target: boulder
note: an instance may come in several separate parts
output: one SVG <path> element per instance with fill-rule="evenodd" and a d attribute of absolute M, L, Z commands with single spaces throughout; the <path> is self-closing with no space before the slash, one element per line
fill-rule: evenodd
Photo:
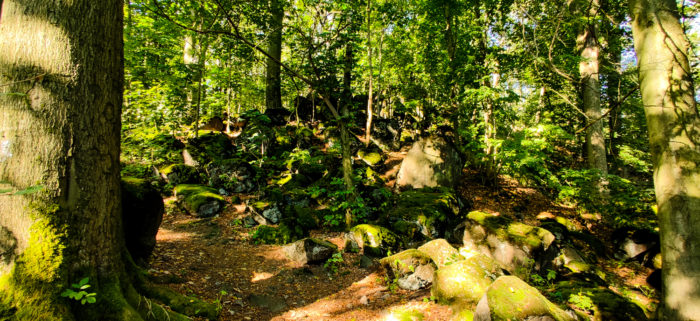
<path fill-rule="evenodd" d="M 271 223 L 274 224 L 278 224 L 282 218 L 282 213 L 277 206 L 273 206 L 271 207 L 266 209 L 262 212 L 262 216 L 266 219 Z"/>
<path fill-rule="evenodd" d="M 402 130 L 398 120 L 392 119 L 377 118 L 373 118 L 372 124 L 373 125 L 371 138 L 374 143 L 384 150 L 399 150 L 399 140 Z"/>
<path fill-rule="evenodd" d="M 395 250 L 400 247 L 400 242 L 398 236 L 386 228 L 379 226 L 367 224 L 360 224 L 350 229 L 348 233 L 345 234 L 345 251 L 357 251 L 362 250 L 365 255 L 379 257 L 383 257 L 389 250 Z"/>
<path fill-rule="evenodd" d="M 464 164 L 457 149 L 443 138 L 434 136 L 436 137 L 423 138 L 414 143 L 402 163 L 396 179 L 396 188 L 410 187 L 414 188 L 433 187 L 439 186 L 448 187 L 452 187 L 456 186 L 461 175 Z"/>
<path fill-rule="evenodd" d="M 206 130 L 217 131 L 222 132 L 225 128 L 224 122 L 223 122 L 222 118 L 218 117 L 219 116 L 216 116 L 209 118 L 202 127 L 201 130 Z"/>
<path fill-rule="evenodd" d="M 281 126 L 286 124 L 290 116 L 290 112 L 287 110 L 283 108 L 274 108 L 272 109 L 266 109 L 264 113 L 270 120 L 271 121 L 271 125 L 276 126 Z"/>
<path fill-rule="evenodd" d="M 289 220 L 285 220 L 276 227 L 265 225 L 261 225 L 252 233 L 251 240 L 257 244 L 287 244 L 299 240 L 308 235 L 308 231 L 304 231 L 300 226 Z"/>
<path fill-rule="evenodd" d="M 164 205 L 162 197 L 148 181 L 135 178 L 125 177 L 121 179 L 122 197 L 122 222 L 125 238 L 126 246 L 135 262 L 142 263 L 146 261 L 151 254 L 156 244 L 156 236 L 164 214 Z"/>
<path fill-rule="evenodd" d="M 242 159 L 227 159 L 223 160 L 216 160 L 206 165 L 205 169 L 208 177 L 209 185 L 218 188 L 223 188 L 227 191 L 235 193 L 248 193 L 253 191 L 258 187 L 255 180 L 256 174 L 255 168 L 246 161 Z"/>
<path fill-rule="evenodd" d="M 643 308 L 628 298 L 622 296 L 603 286 L 574 280 L 558 282 L 555 286 L 555 291 L 561 294 L 564 299 L 572 303 L 586 301 L 590 304 L 588 312 L 593 314 L 593 320 L 625 321 L 644 321 L 648 320 Z"/>
<path fill-rule="evenodd" d="M 430 286 L 433 282 L 434 278 L 434 274 L 437 268 L 428 255 L 416 249 L 410 249 L 394 255 L 381 259 L 380 264 L 384 267 L 390 280 L 395 280 L 400 288 L 413 291 Z"/>
<path fill-rule="evenodd" d="M 358 158 L 364 162 L 370 167 L 374 167 L 382 164 L 383 156 L 380 150 L 364 149 L 360 149 L 357 154 Z"/>
<path fill-rule="evenodd" d="M 200 176 L 195 167 L 190 165 L 182 164 L 173 164 L 162 168 L 158 171 L 161 177 L 168 183 L 173 185 L 186 184 L 195 184 L 200 183 Z"/>
<path fill-rule="evenodd" d="M 287 245 L 283 247 L 283 251 L 288 258 L 294 261 L 304 264 L 317 264 L 322 263 L 329 259 L 338 249 L 338 247 L 329 241 L 312 238 L 306 238 Z"/>
<path fill-rule="evenodd" d="M 229 159 L 233 157 L 236 151 L 229 137 L 225 133 L 211 132 L 199 136 L 199 137 L 189 139 L 186 148 L 183 152 L 183 156 L 186 160 L 185 164 L 193 166 L 204 166 L 213 161 L 218 160 Z"/>
<path fill-rule="evenodd" d="M 441 268 L 447 265 L 451 264 L 455 262 L 463 259 L 458 250 L 451 246 L 446 240 L 442 239 L 435 239 L 424 244 L 417 249 L 426 254 L 431 257 L 431 258 L 438 268 Z"/>
<path fill-rule="evenodd" d="M 198 217 L 204 218 L 213 216 L 220 212 L 223 207 L 224 202 L 224 198 L 218 194 L 215 189 L 199 185 L 189 184 L 182 184 L 174 187 L 174 194 L 188 212 Z"/>
<path fill-rule="evenodd" d="M 548 264 L 548 260 L 556 256 L 556 247 L 552 245 L 556 238 L 552 233 L 544 229 L 514 221 L 507 217 L 476 211 L 467 214 L 468 219 L 458 226 L 455 230 L 454 236 L 463 243 L 465 247 L 476 249 L 494 258 L 504 268 L 513 274 L 521 268 L 528 270 L 533 267 L 538 270 L 544 265 Z M 531 266 L 534 261 L 535 266 Z"/>
<path fill-rule="evenodd" d="M 516 276 L 502 276 L 495 281 L 488 289 L 477 305 L 473 321 L 501 321 L 526 320 L 577 321 L 576 315 L 571 312 L 566 312 L 548 300 L 535 288 L 530 286 Z"/>
<path fill-rule="evenodd" d="M 451 231 L 451 227 L 458 221 L 460 210 L 460 201 L 452 189 L 442 188 L 426 188 L 417 190 L 409 190 L 396 194 L 393 199 L 393 208 L 387 212 L 383 222 L 408 243 L 429 240 L 446 236 L 446 231 Z"/>
<path fill-rule="evenodd" d="M 464 259 L 442 267 L 438 269 L 435 275 L 435 280 L 431 292 L 432 296 L 436 298 L 441 304 L 472 304 L 478 302 L 491 284 L 502 272 L 498 264 L 491 258 L 475 251 L 461 251 L 464 255 Z"/>

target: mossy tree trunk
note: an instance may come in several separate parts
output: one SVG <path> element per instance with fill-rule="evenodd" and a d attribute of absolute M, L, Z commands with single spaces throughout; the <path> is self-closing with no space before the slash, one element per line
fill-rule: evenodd
<path fill-rule="evenodd" d="M 21 320 L 139 320 L 151 312 L 155 318 L 183 319 L 183 315 L 168 312 L 157 305 L 149 304 L 139 293 L 151 288 L 142 274 L 138 272 L 125 249 L 121 223 L 119 162 L 123 76 L 123 0 L 57 2 L 5 0 L 1 2 L 0 47 L 0 178 L 4 188 L 23 189 L 36 185 L 44 186 L 40 192 L 23 195 L 0 195 L 0 246 L 3 251 L 0 276 L 0 316 Z M 97 303 L 84 305 L 60 296 L 61 291 L 84 277 L 90 277 L 88 292 L 97 293 Z M 160 299 L 172 305 L 174 295 L 161 295 Z"/>
<path fill-rule="evenodd" d="M 640 86 L 648 128 L 651 152 L 654 169 L 654 181 L 657 203 L 663 261 L 662 320 L 700 320 L 700 232 L 700 154 L 700 117 L 696 106 L 692 76 L 688 60 L 689 44 L 680 23 L 675 0 L 629 0 L 629 5 L 632 18 L 632 27 L 638 63 Z"/>
<path fill-rule="evenodd" d="M 350 123 L 350 109 L 352 102 L 352 90 L 351 86 L 352 80 L 352 69 L 354 60 L 353 56 L 352 41 L 348 40 L 345 49 L 343 79 L 342 105 L 341 109 L 342 117 L 338 122 L 341 136 L 342 159 L 343 179 L 347 191 L 349 192 L 347 201 L 350 202 L 354 201 L 354 184 L 352 176 L 351 134 L 349 129 Z M 349 207 L 346 212 L 345 222 L 347 227 L 351 227 L 354 219 Z"/>

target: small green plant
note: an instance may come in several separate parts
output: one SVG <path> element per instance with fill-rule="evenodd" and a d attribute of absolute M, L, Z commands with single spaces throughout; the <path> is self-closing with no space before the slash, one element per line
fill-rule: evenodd
<path fill-rule="evenodd" d="M 96 302 L 96 293 L 88 293 L 86 290 L 92 286 L 89 283 L 89 277 L 85 277 L 76 284 L 76 283 L 71 284 L 71 288 L 65 289 L 61 294 L 62 297 L 67 297 L 74 300 L 79 301 L 83 304 L 87 303 L 91 304 Z"/>
<path fill-rule="evenodd" d="M 568 302 L 572 304 L 578 308 L 584 310 L 592 310 L 596 307 L 590 297 L 590 296 L 594 295 L 590 292 L 579 292 L 578 294 L 574 294 L 570 295 Z"/>
<path fill-rule="evenodd" d="M 215 304 L 217 308 L 215 309 L 220 312 L 223 308 L 222 300 L 224 296 L 225 296 L 229 293 L 226 292 L 228 291 L 222 290 L 218 293 L 216 300 L 215 298 L 214 303 Z"/>
<path fill-rule="evenodd" d="M 340 266 L 344 261 L 341 252 L 337 252 L 332 255 L 332 257 L 327 260 L 324 264 L 324 268 L 327 270 L 330 275 L 334 275 L 337 274 Z"/>

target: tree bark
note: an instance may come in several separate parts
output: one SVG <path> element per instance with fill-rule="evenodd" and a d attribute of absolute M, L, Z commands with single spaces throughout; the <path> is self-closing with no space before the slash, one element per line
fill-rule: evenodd
<path fill-rule="evenodd" d="M 352 103 L 352 92 L 351 88 L 352 76 L 353 59 L 352 42 L 348 41 L 345 51 L 344 63 L 342 105 L 341 109 L 342 117 L 339 121 L 339 126 L 341 137 L 343 179 L 348 193 L 348 203 L 354 199 L 354 184 L 352 176 L 352 162 L 350 133 L 349 129 L 350 111 L 350 106 Z M 345 222 L 347 227 L 351 227 L 354 219 L 349 207 L 346 212 Z"/>
<path fill-rule="evenodd" d="M 365 134 L 365 146 L 369 146 L 371 139 L 371 129 L 373 117 L 373 81 L 372 40 L 372 33 L 371 16 L 372 12 L 371 5 L 371 0 L 367 0 L 367 49 L 369 70 L 368 89 L 367 116 Z"/>
<path fill-rule="evenodd" d="M 284 13 L 283 5 L 281 0 L 270 0 L 270 7 L 271 19 L 269 25 L 268 52 L 271 57 L 267 58 L 266 81 L 266 109 L 277 109 L 282 108 L 281 93 L 281 66 L 277 61 L 281 61 L 282 43 L 282 33 Z"/>
<path fill-rule="evenodd" d="M 599 4 L 599 0 L 591 0 L 587 5 L 587 12 L 585 12 L 590 22 L 586 26 L 577 39 L 582 47 L 579 69 L 581 80 L 583 103 L 583 109 L 588 120 L 594 120 L 599 119 L 602 114 L 600 100 L 601 88 L 599 78 L 599 63 L 600 45 L 597 39 L 597 34 L 598 28 L 596 20 L 596 15 L 598 14 Z M 586 130 L 586 157 L 589 168 L 598 170 L 603 174 L 607 174 L 607 163 L 605 145 L 605 139 L 603 131 L 603 125 L 601 121 L 597 121 Z"/>
<path fill-rule="evenodd" d="M 657 203 L 663 261 L 663 278 L 661 320 L 700 320 L 700 232 L 700 154 L 700 120 L 694 96 L 694 86 L 688 59 L 689 46 L 680 23 L 675 0 L 630 0 L 629 5 L 632 18 L 632 27 L 638 62 L 640 86 L 648 128 L 651 153 L 653 161 L 655 190 Z"/>
<path fill-rule="evenodd" d="M 0 157 L 0 182 L 18 190 L 39 184 L 44 187 L 39 192 L 25 195 L 0 195 L 0 246 L 3 251 L 0 273 L 0 311 L 14 311 L 13 320 L 140 320 L 149 312 L 137 304 L 142 298 L 137 289 L 146 289 L 145 279 L 137 273 L 124 244 L 121 219 L 119 163 L 123 74 L 123 0 L 94 1 L 76 0 L 68 4 L 61 2 L 7 0 L 2 2 L 0 32 Z M 81 305 L 60 297 L 61 290 L 87 276 L 97 303 Z M 185 316 L 169 312 L 154 304 L 152 312 L 156 318 L 182 320 Z"/>

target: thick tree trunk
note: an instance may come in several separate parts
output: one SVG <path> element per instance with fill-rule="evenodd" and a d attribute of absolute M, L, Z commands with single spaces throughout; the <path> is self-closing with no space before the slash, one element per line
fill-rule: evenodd
<path fill-rule="evenodd" d="M 689 45 L 680 24 L 675 0 L 630 0 L 629 5 L 633 21 L 632 26 L 638 63 L 640 85 L 647 122 L 654 169 L 654 181 L 657 202 L 663 260 L 663 293 L 662 320 L 700 320 L 700 154 L 700 117 L 696 106 L 692 76 L 688 60 Z"/>
<path fill-rule="evenodd" d="M 594 124 L 590 125 L 586 131 L 586 155 L 588 164 L 591 169 L 598 169 L 602 174 L 607 174 L 607 163 L 605 145 L 605 139 L 603 131 L 603 125 L 600 119 L 602 114 L 600 102 L 601 90 L 599 78 L 599 62 L 600 46 L 597 39 L 597 22 L 595 22 L 599 7 L 599 0 L 592 0 L 588 3 L 587 12 L 588 17 L 592 22 L 588 23 L 586 27 L 579 36 L 578 40 L 582 46 L 581 59 L 579 66 L 581 81 L 583 100 L 583 109 L 586 114 L 588 121 L 593 121 L 598 120 Z"/>
<path fill-rule="evenodd" d="M 268 53 L 273 59 L 268 57 L 267 61 L 266 90 L 266 109 L 277 109 L 282 108 L 281 93 L 281 65 L 276 62 L 281 61 L 282 43 L 282 32 L 284 13 L 283 5 L 281 0 L 270 0 L 271 19 L 269 24 L 270 28 L 268 42 Z"/>
<path fill-rule="evenodd" d="M 125 249 L 121 224 L 119 162 L 123 76 L 123 0 L 100 1 L 74 0 L 70 5 L 60 2 L 6 0 L 2 2 L 0 32 L 0 157 L 0 182 L 19 190 L 38 184 L 44 187 L 40 192 L 26 195 L 0 195 L 0 221 L 2 257 L 0 276 L 0 311 L 13 313 L 12 319 L 24 320 L 139 320 L 149 312 L 138 305 L 141 298 L 136 289 L 147 289 L 141 274 L 131 273 L 135 267 Z M 59 295 L 64 288 L 83 277 L 89 277 L 90 291 L 97 293 L 97 303 L 81 305 Z M 161 320 L 169 316 L 177 320 L 185 318 L 154 305 L 154 315 Z M 159 296 L 164 298 L 171 293 L 160 291 Z"/>

